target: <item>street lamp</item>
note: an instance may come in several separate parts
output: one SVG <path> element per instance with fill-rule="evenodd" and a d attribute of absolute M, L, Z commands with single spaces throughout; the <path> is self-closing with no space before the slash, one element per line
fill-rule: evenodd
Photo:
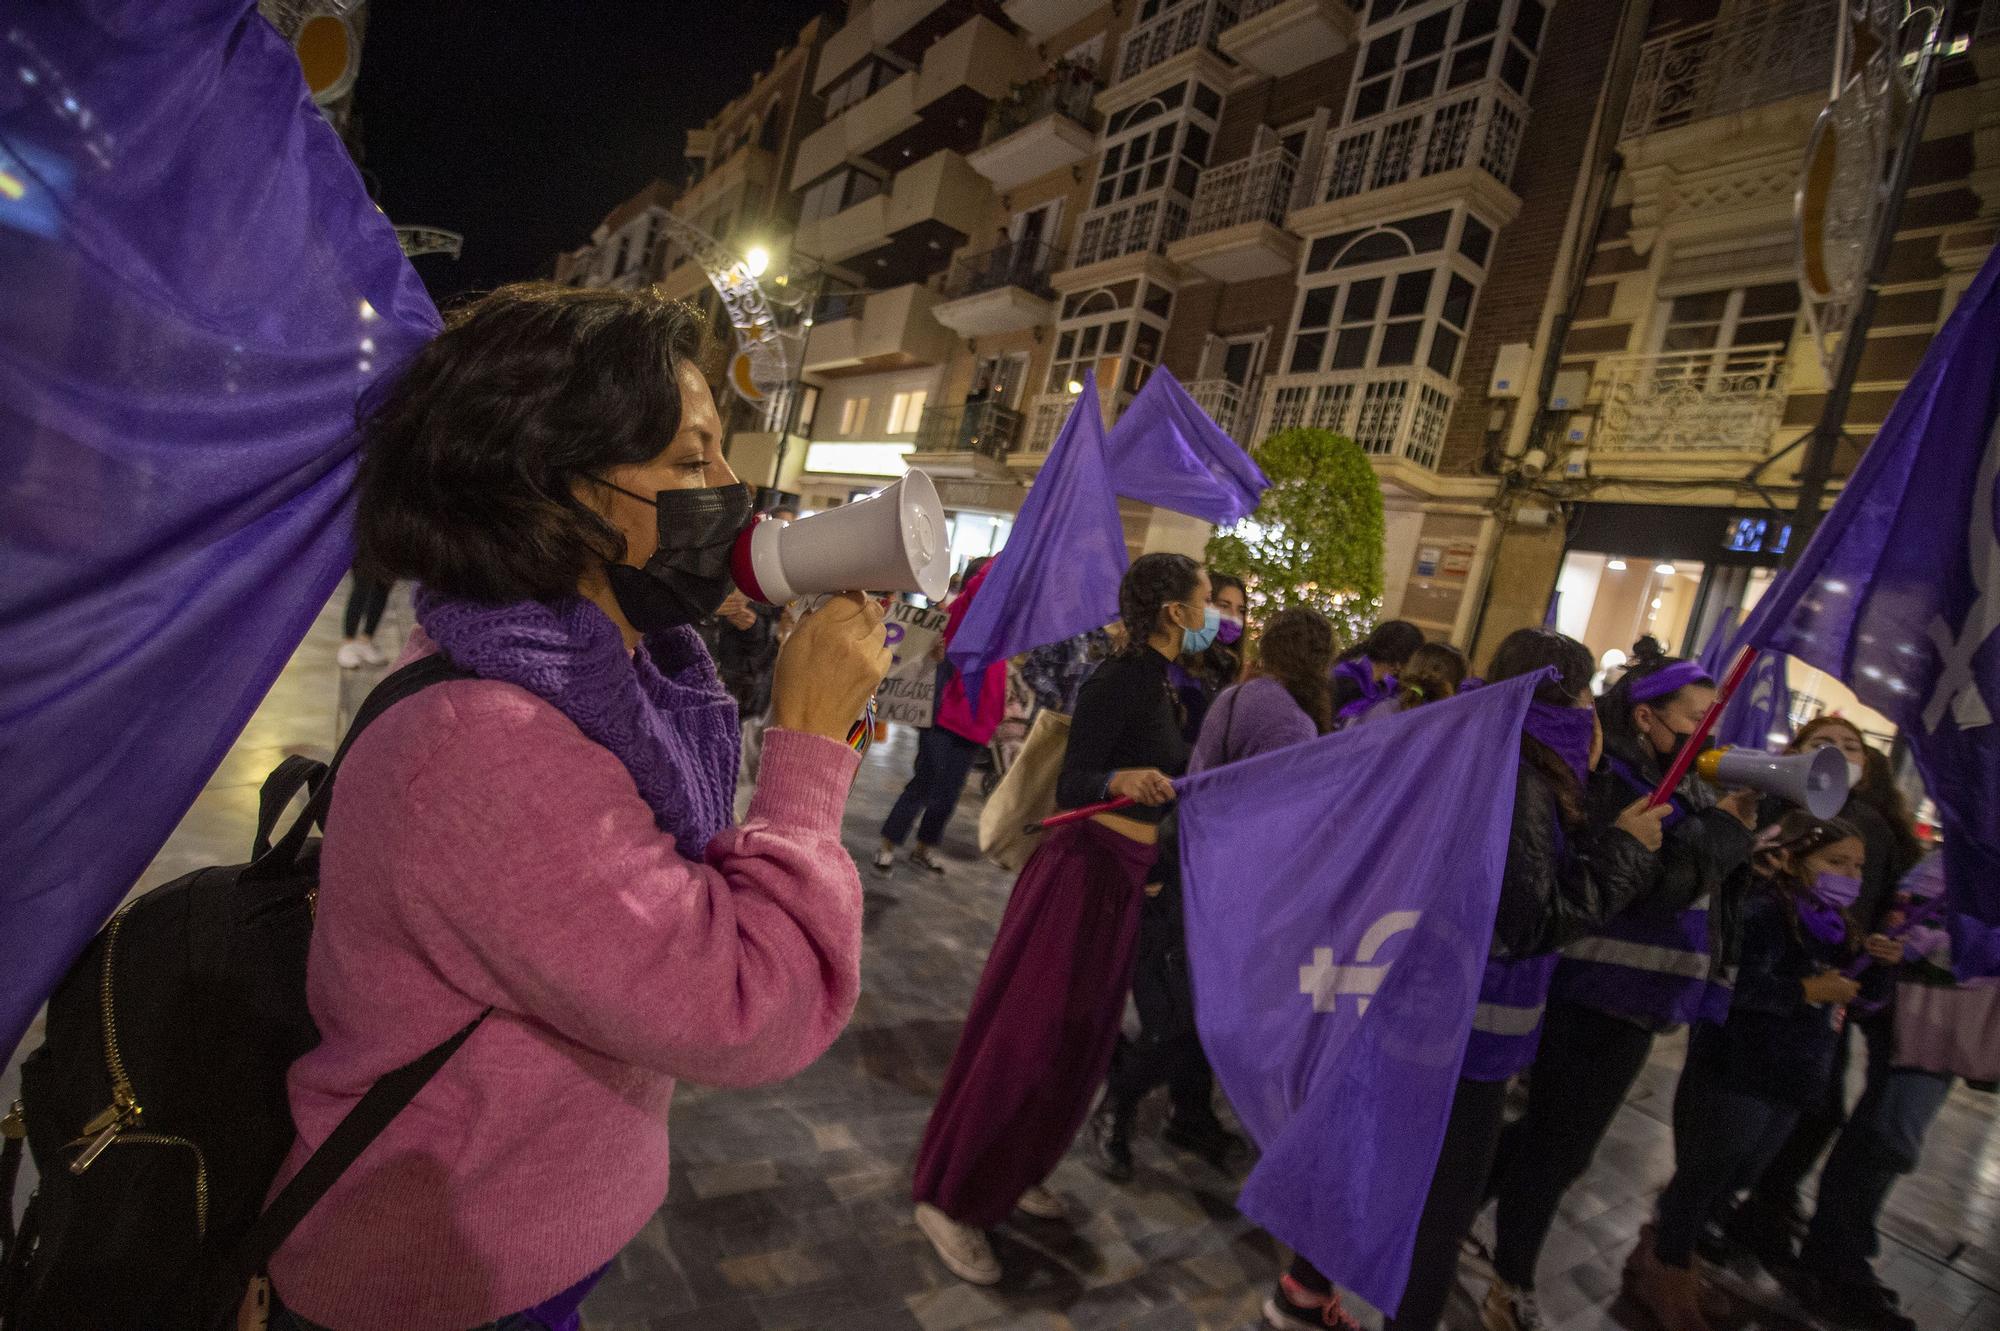
<path fill-rule="evenodd" d="M 749 248 L 745 256 L 745 269 L 752 278 L 761 277 L 769 268 L 771 256 L 769 251 L 766 247 L 760 245 Z"/>

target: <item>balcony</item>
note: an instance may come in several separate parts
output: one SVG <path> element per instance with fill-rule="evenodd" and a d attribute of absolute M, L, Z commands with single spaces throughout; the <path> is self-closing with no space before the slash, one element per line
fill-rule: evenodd
<path fill-rule="evenodd" d="M 1284 220 L 1293 205 L 1299 173 L 1298 157 L 1281 147 L 1273 147 L 1243 159 L 1209 168 L 1203 173 L 1195 195 L 1186 236 L 1171 246 L 1171 258 L 1220 282 L 1243 282 L 1294 271 L 1301 241 L 1284 229 Z"/>
<path fill-rule="evenodd" d="M 1390 204 L 1398 211 L 1432 201 L 1430 196 L 1477 191 L 1477 172 L 1499 186 L 1512 205 L 1503 209 L 1510 215 L 1519 203 L 1507 189 L 1527 116 L 1527 106 L 1517 95 L 1495 83 L 1429 99 L 1347 130 L 1329 141 L 1314 197 L 1322 207 L 1370 191 L 1401 188 Z M 1338 218 L 1352 218 L 1352 207 L 1335 212 Z"/>
<path fill-rule="evenodd" d="M 945 300 L 934 309 L 935 320 L 965 338 L 1016 332 L 1054 321 L 1054 294 L 1048 279 L 1054 256 L 1050 246 L 1040 241 L 1018 241 L 977 256 L 958 260 L 948 274 L 944 289 Z"/>
<path fill-rule="evenodd" d="M 958 126 L 979 113 L 990 99 L 1004 97 L 1011 86 L 1032 76 L 1037 62 L 1020 40 L 986 17 L 974 17 L 926 48 L 918 68 L 893 80 L 799 141 L 791 187 L 798 189 L 833 170 L 849 158 L 867 157 L 891 168 L 929 148 L 966 146 Z"/>
<path fill-rule="evenodd" d="M 1245 437 L 1254 423 L 1247 408 L 1254 396 L 1245 386 L 1223 377 L 1190 381 L 1185 387 L 1189 395 L 1225 433 L 1247 448 L 1252 440 Z"/>
<path fill-rule="evenodd" d="M 1357 29 L 1356 10 L 1343 0 L 1241 0 L 1237 24 L 1220 34 L 1220 47 L 1231 59 L 1270 78 L 1282 78 L 1341 53 L 1354 45 Z"/>
<path fill-rule="evenodd" d="M 1785 410 L 1788 375 L 1786 347 L 1769 345 L 1600 358 L 1591 396 L 1599 411 L 1591 445 L 1593 455 L 1607 453 L 1663 462 L 1694 457 L 1706 460 L 1762 460 L 1768 453 Z"/>
<path fill-rule="evenodd" d="M 1076 0 L 1003 0 L 1002 9 L 1009 19 L 1036 40 L 1045 40 L 1078 23 L 1080 19 Z"/>
<path fill-rule="evenodd" d="M 935 475 L 983 478 L 1004 475 L 1004 463 L 1021 438 L 1024 414 L 995 402 L 969 402 L 957 407 L 926 407 L 921 419 L 910 461 Z"/>
<path fill-rule="evenodd" d="M 921 284 L 911 284 L 885 291 L 829 298 L 806 340 L 802 368 L 809 373 L 836 376 L 946 363 L 958 343 L 932 316 L 938 295 Z"/>
<path fill-rule="evenodd" d="M 1160 253 L 1186 233 L 1191 210 L 1184 196 L 1164 190 L 1123 204 L 1115 209 L 1087 216 L 1081 224 L 1071 267 L 1078 268 L 1131 254 Z"/>
<path fill-rule="evenodd" d="M 1183 0 L 1129 32 L 1120 48 L 1114 82 L 1123 82 L 1136 77 L 1183 52 L 1198 47 L 1216 48 L 1220 34 L 1238 21 L 1238 0 Z"/>
<path fill-rule="evenodd" d="M 1273 377 L 1267 381 L 1256 437 L 1262 440 L 1279 431 L 1298 427 L 1324 429 L 1351 437 L 1371 456 L 1405 460 L 1427 470 L 1435 470 L 1456 391 L 1452 382 L 1423 367 L 1406 367 Z"/>
<path fill-rule="evenodd" d="M 990 109 L 981 148 L 967 157 L 968 164 L 1004 192 L 1092 157 L 1096 150 L 1095 134 L 1098 118 L 1091 105 L 1098 86 L 1094 77 L 1080 67 L 1059 62 L 1047 80 L 1019 85 Z"/>
<path fill-rule="evenodd" d="M 830 263 L 842 263 L 891 245 L 902 233 L 924 226 L 926 235 L 945 230 L 961 238 L 985 231 L 989 223 L 993 196 L 987 182 L 954 153 L 940 151 L 895 175 L 889 189 L 830 216 L 800 223 L 792 248 Z"/>
<path fill-rule="evenodd" d="M 1714 21 L 1693 25 L 1651 40 L 1642 49 L 1620 137 L 1630 139 L 1788 99 L 1801 94 L 1823 92 L 1828 84 L 1839 17 L 1831 0 L 1768 0 L 1760 5 L 1739 5 L 1727 23 Z"/>

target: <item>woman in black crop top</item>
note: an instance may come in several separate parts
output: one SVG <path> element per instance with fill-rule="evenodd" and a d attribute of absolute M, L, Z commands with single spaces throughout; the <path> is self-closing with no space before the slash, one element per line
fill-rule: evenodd
<path fill-rule="evenodd" d="M 1210 612 L 1208 579 L 1195 560 L 1156 553 L 1135 561 L 1120 587 L 1120 610 L 1128 646 L 1098 667 L 1079 694 L 1056 798 L 1067 809 L 1129 796 L 1135 805 L 1051 830 L 1021 872 L 982 975 L 915 1166 L 917 1222 L 949 1270 L 975 1284 L 995 1284 L 1002 1272 L 983 1231 L 1018 1209 L 1042 1218 L 1063 1218 L 1064 1204 L 1041 1184 L 1074 1139 L 1109 1066 L 1132 973 L 1141 903 L 1157 856 L 1158 821 L 1190 756 L 1166 666 L 1202 633 Z"/>

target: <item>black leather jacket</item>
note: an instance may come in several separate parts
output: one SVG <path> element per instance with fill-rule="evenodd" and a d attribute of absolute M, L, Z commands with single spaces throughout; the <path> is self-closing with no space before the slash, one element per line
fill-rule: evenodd
<path fill-rule="evenodd" d="M 1506 859 L 1494 931 L 1494 955 L 1516 960 L 1549 953 L 1595 930 L 1642 895 L 1653 881 L 1657 858 L 1634 838 L 1606 822 L 1559 829 L 1559 802 L 1548 777 L 1525 762 L 1520 764 Z"/>

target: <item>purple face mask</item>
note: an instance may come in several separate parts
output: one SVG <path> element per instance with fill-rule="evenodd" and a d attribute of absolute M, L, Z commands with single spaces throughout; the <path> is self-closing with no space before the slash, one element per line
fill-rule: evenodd
<path fill-rule="evenodd" d="M 1221 620 L 1216 640 L 1223 645 L 1235 645 L 1243 636 L 1243 624 L 1241 620 L 1225 616 Z"/>
<path fill-rule="evenodd" d="M 1594 732 L 1594 711 L 1587 707 L 1562 706 L 1533 701 L 1528 708 L 1524 729 L 1527 734 L 1553 750 L 1572 770 L 1581 784 L 1587 779 Z"/>
<path fill-rule="evenodd" d="M 1800 922 L 1811 935 L 1823 944 L 1833 945 L 1843 942 L 1846 937 L 1846 923 L 1838 908 L 1807 896 L 1798 900 L 1797 909 Z"/>
<path fill-rule="evenodd" d="M 1816 876 L 1812 890 L 1812 896 L 1821 903 L 1839 909 L 1844 909 L 1853 905 L 1858 899 L 1861 887 L 1860 878 L 1826 871 L 1820 871 Z"/>

